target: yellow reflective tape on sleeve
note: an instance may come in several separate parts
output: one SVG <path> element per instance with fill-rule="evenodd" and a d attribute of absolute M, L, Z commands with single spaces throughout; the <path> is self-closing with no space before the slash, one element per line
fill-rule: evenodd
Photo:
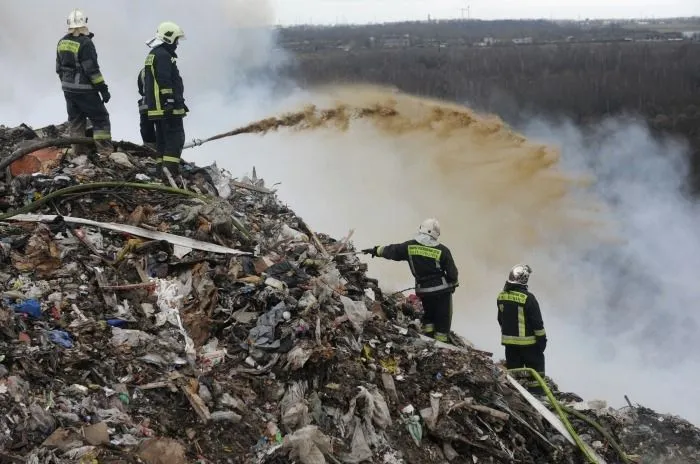
<path fill-rule="evenodd" d="M 91 78 L 91 82 L 95 85 L 97 85 L 104 82 L 105 81 L 102 75 L 100 73 L 99 75 L 93 76 Z"/>
<path fill-rule="evenodd" d="M 497 301 L 510 301 L 514 302 L 525 305 L 527 299 L 527 295 L 520 292 L 512 291 L 507 292 L 501 292 L 498 296 Z"/>
<path fill-rule="evenodd" d="M 546 334 L 545 328 L 540 330 L 534 330 L 534 335 L 538 337 L 545 336 Z"/>
<path fill-rule="evenodd" d="M 173 115 L 183 115 L 185 114 L 185 110 L 183 109 L 174 109 L 172 112 Z"/>
<path fill-rule="evenodd" d="M 176 163 L 180 163 L 181 159 L 178 157 L 166 155 L 164 155 L 162 159 L 164 163 L 165 162 Z"/>
<path fill-rule="evenodd" d="M 408 245 L 408 252 L 409 256 L 420 256 L 438 260 L 440 259 L 442 252 L 440 249 L 438 249 L 421 245 Z"/>
<path fill-rule="evenodd" d="M 160 89 L 160 93 L 161 95 L 172 94 L 173 92 L 173 90 L 172 89 L 164 88 L 165 89 Z"/>
<path fill-rule="evenodd" d="M 158 164 L 162 164 L 163 160 L 162 158 L 156 158 L 156 163 Z"/>
<path fill-rule="evenodd" d="M 66 39 L 62 39 L 64 40 L 59 41 L 57 49 L 58 49 L 58 52 L 69 52 L 74 54 L 78 53 L 80 47 L 80 43 L 78 42 Z"/>
<path fill-rule="evenodd" d="M 384 248 L 384 246 L 379 246 L 377 249 L 377 256 L 380 256 L 381 258 Z"/>
<path fill-rule="evenodd" d="M 522 306 L 518 306 L 518 336 L 522 338 L 526 336 L 526 323 L 525 318 L 524 309 Z"/>
<path fill-rule="evenodd" d="M 498 307 L 499 311 L 502 312 L 504 311 L 504 307 L 503 304 L 499 304 Z"/>
<path fill-rule="evenodd" d="M 162 116 L 164 115 L 164 111 L 162 110 L 149 110 L 147 113 L 148 116 L 154 116 L 152 117 Z"/>

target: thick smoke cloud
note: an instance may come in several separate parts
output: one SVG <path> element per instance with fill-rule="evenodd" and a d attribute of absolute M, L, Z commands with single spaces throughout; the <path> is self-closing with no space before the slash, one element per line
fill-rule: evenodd
<path fill-rule="evenodd" d="M 346 133 L 327 131 L 241 136 L 185 151 L 184 158 L 205 164 L 215 161 L 238 176 L 254 166 L 269 183 L 281 182 L 281 196 L 317 230 L 340 236 L 355 227 L 354 241 L 361 247 L 407 239 L 424 217 L 437 216 L 443 224 L 443 241 L 454 250 L 462 275 L 462 285 L 455 296 L 455 330 L 501 358 L 494 299 L 511 264 L 526 260 L 536 269 L 531 283 L 541 302 L 549 334 L 548 371 L 563 387 L 587 396 L 607 399 L 619 407 L 623 395 L 660 410 L 678 413 L 700 424 L 700 415 L 692 388 L 700 376 L 690 337 L 697 333 L 698 317 L 692 306 L 698 291 L 694 269 L 700 250 L 694 231 L 698 230 L 697 208 L 678 193 L 684 170 L 682 144 L 654 141 L 640 123 L 610 120 L 591 135 L 569 124 L 539 120 L 520 128 L 528 137 L 561 145 L 563 154 L 518 144 L 497 121 L 479 123 L 491 136 L 477 130 L 457 131 L 448 138 L 424 131 L 397 134 L 370 122 L 357 123 Z M 105 75 L 112 92 L 111 110 L 114 138 L 138 141 L 136 77 L 147 51 L 145 44 L 161 20 L 178 21 L 188 36 L 178 50 L 190 114 L 185 122 L 188 138 L 209 136 L 313 101 L 325 106 L 337 98 L 354 104 L 386 99 L 390 92 L 363 89 L 315 92 L 290 91 L 292 84 L 275 78 L 276 70 L 290 58 L 276 48 L 274 31 L 263 26 L 274 24 L 274 10 L 264 1 L 155 1 L 85 4 Z M 65 120 L 63 97 L 54 71 L 54 45 L 64 32 L 65 17 L 76 4 L 65 1 L 32 0 L 1 7 L 0 65 L 8 77 L 0 88 L 0 122 L 8 125 L 26 122 L 36 127 Z M 373 260 L 371 270 L 389 290 L 412 286 L 407 265 Z M 422 112 L 421 103 L 405 98 L 402 108 L 409 114 Z"/>

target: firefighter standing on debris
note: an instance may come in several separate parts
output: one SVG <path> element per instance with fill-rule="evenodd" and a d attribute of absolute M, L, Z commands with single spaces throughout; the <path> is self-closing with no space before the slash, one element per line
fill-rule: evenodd
<path fill-rule="evenodd" d="M 157 149 L 156 138 L 156 123 L 148 118 L 148 106 L 145 100 L 145 78 L 146 68 L 143 68 L 139 73 L 137 80 L 138 91 L 141 98 L 138 101 L 140 121 L 140 132 L 144 145 L 155 150 Z"/>
<path fill-rule="evenodd" d="M 60 79 L 66 102 L 69 122 L 69 132 L 72 137 L 82 137 L 86 136 L 87 118 L 91 121 L 93 128 L 93 138 L 98 153 L 105 156 L 112 153 L 110 117 L 105 105 L 110 99 L 108 87 L 100 71 L 96 49 L 92 39 L 94 35 L 87 28 L 88 19 L 81 10 L 74 9 L 67 18 L 68 32 L 57 44 L 56 71 Z M 86 148 L 79 145 L 73 145 L 74 155 L 85 154 Z"/>
<path fill-rule="evenodd" d="M 512 268 L 502 291 L 497 297 L 498 317 L 498 322 L 501 328 L 501 344 L 505 346 L 506 364 L 506 369 L 513 369 L 526 367 L 535 370 L 544 378 L 545 372 L 545 360 L 544 353 L 547 343 L 547 339 L 539 304 L 535 297 L 528 289 L 528 282 L 532 271 L 529 265 L 519 264 Z M 527 385 L 529 390 L 534 393 L 543 394 L 543 390 L 535 380 L 531 379 Z"/>
<path fill-rule="evenodd" d="M 452 310 L 452 295 L 458 285 L 458 270 L 449 249 L 438 241 L 440 234 L 440 226 L 437 220 L 432 218 L 423 221 L 414 239 L 403 243 L 384 246 L 378 246 L 368 249 L 362 250 L 363 253 L 396 261 L 408 261 L 412 273 L 415 279 L 415 293 L 420 299 L 424 308 L 423 325 L 423 333 L 439 341 L 448 342 L 451 328 Z"/>
<path fill-rule="evenodd" d="M 185 40 L 185 35 L 182 29 L 176 24 L 172 22 L 163 22 L 158 26 L 156 37 L 147 43 L 152 48 L 145 61 L 144 92 L 148 118 L 156 123 L 156 144 L 159 157 L 158 162 L 172 174 L 179 174 L 180 158 L 185 141 L 183 118 L 189 110 L 185 104 L 183 83 L 177 65 L 177 58 L 176 49 L 180 40 Z"/>

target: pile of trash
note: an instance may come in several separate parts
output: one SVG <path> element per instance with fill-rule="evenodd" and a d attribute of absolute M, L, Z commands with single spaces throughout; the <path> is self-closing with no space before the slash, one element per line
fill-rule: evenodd
<path fill-rule="evenodd" d="M 560 392 L 549 379 L 553 402 L 533 397 L 487 353 L 452 334 L 453 345 L 436 342 L 419 336 L 420 303 L 404 294 L 384 294 L 354 251 L 350 233 L 341 241 L 315 232 L 254 175 L 238 180 L 214 165 L 204 168 L 184 164 L 182 177 L 171 186 L 148 176 L 154 165 L 147 148 L 116 142 L 117 151 L 106 159 L 94 154 L 74 158 L 61 141 L 32 153 L 31 147 L 64 132 L 62 125 L 36 130 L 24 126 L 11 129 L 0 127 L 0 162 L 3 166 L 0 197 L 0 462 L 57 463 L 305 463 L 469 463 L 700 462 L 700 430 L 681 418 L 657 414 L 638 405 L 616 410 L 599 401 L 585 402 L 574 394 Z M 21 149 L 30 154 L 8 162 Z"/>

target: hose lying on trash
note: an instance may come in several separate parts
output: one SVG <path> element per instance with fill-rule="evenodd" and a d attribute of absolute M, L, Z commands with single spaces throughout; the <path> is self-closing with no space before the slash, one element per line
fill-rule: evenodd
<path fill-rule="evenodd" d="M 582 453 L 588 462 L 592 464 L 598 464 L 599 460 L 594 456 L 570 423 L 566 414 L 559 403 L 554 396 L 544 380 L 536 370 L 529 368 L 508 369 L 508 373 L 527 372 L 531 377 L 535 379 L 542 389 L 567 430 Z"/>
<path fill-rule="evenodd" d="M 129 182 L 97 182 L 95 183 L 81 184 L 57 190 L 21 208 L 0 215 L 1 222 L 19 214 L 25 214 L 33 211 L 50 201 L 54 199 L 65 195 L 84 191 L 95 190 L 105 188 L 128 188 L 154 190 L 202 199 L 206 199 L 206 196 L 190 191 L 157 184 L 153 184 Z"/>
<path fill-rule="evenodd" d="M 604 429 L 598 422 L 582 413 L 564 405 L 561 405 L 562 409 L 568 414 L 570 414 L 587 423 L 599 432 L 604 437 L 618 454 L 624 464 L 630 464 L 632 462 L 624 451 L 607 430 Z"/>
<path fill-rule="evenodd" d="M 94 140 L 92 138 L 84 137 L 72 137 L 68 138 L 55 138 L 43 140 L 37 143 L 19 149 L 0 161 L 0 172 L 17 160 L 40 149 L 51 147 L 66 147 L 75 144 L 94 144 Z"/>

